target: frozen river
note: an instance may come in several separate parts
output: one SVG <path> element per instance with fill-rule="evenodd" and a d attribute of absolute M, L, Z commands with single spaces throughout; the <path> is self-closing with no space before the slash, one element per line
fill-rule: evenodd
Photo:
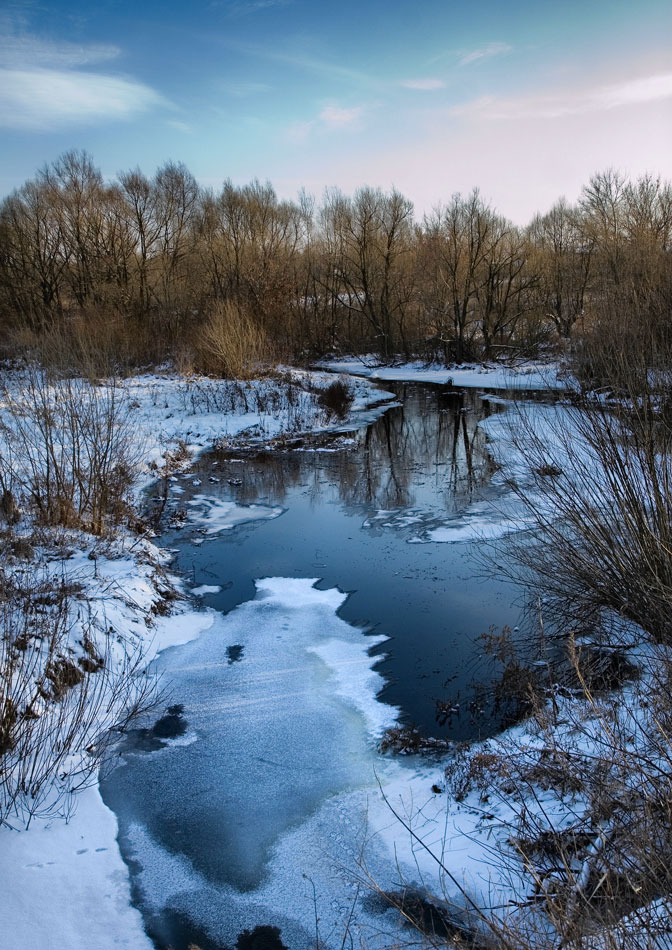
<path fill-rule="evenodd" d="M 503 482 L 497 479 L 480 421 L 502 407 L 480 395 L 409 383 L 398 387 L 399 404 L 368 426 L 320 446 L 255 457 L 203 456 L 196 471 L 176 485 L 171 503 L 184 522 L 161 539 L 214 620 L 197 641 L 164 652 L 156 663 L 171 689 L 171 711 L 128 736 L 118 766 L 102 785 L 105 799 L 119 816 L 121 849 L 132 871 L 135 898 L 157 947 L 187 947 L 310 950 L 319 938 L 327 949 L 350 945 L 382 948 L 411 937 L 395 912 L 372 898 L 369 883 L 395 890 L 402 879 L 420 884 L 417 867 L 398 865 L 394 850 L 395 820 L 381 801 L 380 786 L 391 790 L 423 775 L 424 762 L 379 754 L 380 733 L 399 719 L 429 736 L 466 740 L 494 732 L 499 724 L 473 682 L 487 680 L 477 637 L 491 628 L 518 623 L 514 590 L 488 575 L 478 556 L 480 539 L 506 534 L 512 501 Z"/>

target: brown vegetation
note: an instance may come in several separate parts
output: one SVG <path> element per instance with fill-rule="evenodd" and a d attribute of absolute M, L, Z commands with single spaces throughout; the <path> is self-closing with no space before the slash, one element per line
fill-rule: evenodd
<path fill-rule="evenodd" d="M 53 364 L 78 363 L 95 375 L 120 366 L 175 358 L 189 367 L 195 359 L 213 372 L 246 375 L 254 365 L 278 353 L 300 359 L 339 350 L 457 361 L 524 354 L 550 339 L 569 339 L 578 328 L 614 338 L 634 330 L 628 308 L 644 301 L 663 323 L 671 302 L 672 188 L 649 176 L 630 183 L 612 170 L 593 177 L 575 207 L 563 201 L 522 229 L 497 214 L 477 193 L 455 196 L 417 223 L 411 203 L 398 192 L 361 187 L 351 198 L 336 190 L 327 190 L 321 204 L 302 193 L 297 201 L 280 201 L 270 184 L 225 185 L 217 192 L 201 188 L 184 165 L 167 162 L 151 179 L 136 168 L 107 183 L 86 153 L 73 151 L 47 166 L 0 205 L 0 330 L 7 345 L 34 348 Z"/>

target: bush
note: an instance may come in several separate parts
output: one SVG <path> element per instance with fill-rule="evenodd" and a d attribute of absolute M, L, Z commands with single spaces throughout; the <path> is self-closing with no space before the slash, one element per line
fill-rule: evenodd
<path fill-rule="evenodd" d="M 128 403 L 112 380 L 97 387 L 82 379 L 50 379 L 45 372 L 35 367 L 29 367 L 20 397 L 5 390 L 5 414 L 0 420 L 0 468 L 3 472 L 4 488 L 23 493 L 25 502 L 32 507 L 43 524 L 81 527 L 100 535 L 110 526 L 117 524 L 128 514 L 130 491 L 141 455 Z"/>
<path fill-rule="evenodd" d="M 249 378 L 257 374 L 271 359 L 271 349 L 267 336 L 242 307 L 229 301 L 216 305 L 198 334 L 196 344 L 200 367 L 203 371 L 217 374 L 226 377 L 241 379 Z"/>
<path fill-rule="evenodd" d="M 339 419 L 344 419 L 350 410 L 354 401 L 354 395 L 348 384 L 343 379 L 338 379 L 332 383 L 325 389 L 320 392 L 318 399 L 318 403 L 326 412 L 328 417 L 334 416 Z"/>
<path fill-rule="evenodd" d="M 94 779 L 109 743 L 111 730 L 120 728 L 157 701 L 156 681 L 143 674 L 142 647 L 119 642 L 109 631 L 97 637 L 93 618 L 79 620 L 86 608 L 78 591 L 66 581 L 40 574 L 34 569 L 18 575 L 1 574 L 0 637 L 0 824 L 18 821 L 28 825 L 34 816 L 68 815 L 73 794 Z M 79 645 L 74 639 L 73 632 L 79 633 Z"/>
<path fill-rule="evenodd" d="M 140 321 L 103 308 L 91 308 L 65 317 L 49 329 L 39 333 L 27 326 L 15 327 L 12 333 L 9 353 L 22 358 L 29 354 L 43 366 L 63 375 L 81 376 L 92 381 L 128 372 L 130 367 L 162 361 L 168 352 L 168 340 L 165 334 L 152 334 L 151 329 Z"/>
<path fill-rule="evenodd" d="M 628 376 L 623 362 L 619 374 L 619 399 L 606 400 L 576 393 L 573 404 L 540 414 L 534 407 L 517 411 L 509 433 L 522 461 L 510 483 L 525 507 L 525 523 L 534 527 L 534 540 L 527 535 L 512 536 L 506 546 L 507 557 L 496 559 L 502 570 L 546 597 L 545 614 L 554 613 L 561 627 L 581 631 L 600 627 L 605 609 L 640 625 L 655 642 L 672 644 L 672 417 L 666 411 L 666 374 L 642 373 L 636 364 Z"/>

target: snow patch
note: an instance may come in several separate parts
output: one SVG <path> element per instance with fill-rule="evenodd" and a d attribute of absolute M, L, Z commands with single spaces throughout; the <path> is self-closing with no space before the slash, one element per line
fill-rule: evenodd
<path fill-rule="evenodd" d="M 262 520 L 270 520 L 278 517 L 286 511 L 281 507 L 271 507 L 259 504 L 242 505 L 213 496 L 198 494 L 189 501 L 189 505 L 194 509 L 190 513 L 190 523 L 199 528 L 208 536 L 212 536 L 241 524 Z"/>
<path fill-rule="evenodd" d="M 520 390 L 561 390 L 567 388 L 567 384 L 557 364 L 543 363 L 526 363 L 508 366 L 495 363 L 473 364 L 463 364 L 449 368 L 437 365 L 428 365 L 420 361 L 411 362 L 395 366 L 379 366 L 370 358 L 325 361 L 320 365 L 337 372 L 343 372 L 375 380 L 414 381 L 451 385 L 457 388 L 479 388 L 511 391 Z"/>
<path fill-rule="evenodd" d="M 3 828 L 0 852 L 0 875 L 3 881 L 3 897 L 0 903 L 0 930 L 13 950 L 85 950 L 110 950 L 118 948 L 129 950 L 152 950 L 153 944 L 146 935 L 140 913 L 132 906 L 128 870 L 120 855 L 117 844 L 117 822 L 114 815 L 103 803 L 97 787 L 91 787 L 78 795 L 76 812 L 67 823 L 61 819 L 35 824 L 26 832 L 13 832 Z"/>

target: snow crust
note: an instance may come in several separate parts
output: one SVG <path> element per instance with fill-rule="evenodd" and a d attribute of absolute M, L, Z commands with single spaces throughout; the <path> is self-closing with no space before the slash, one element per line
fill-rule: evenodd
<path fill-rule="evenodd" d="M 0 908 L 0 934 L 12 935 L 11 950 L 70 950 L 151 949 L 153 945 L 146 935 L 140 913 L 132 906 L 128 870 L 119 853 L 117 817 L 104 805 L 96 785 L 77 794 L 76 807 L 66 820 L 56 817 L 48 821 L 35 819 L 28 830 L 0 829 L 0 876 L 6 883 Z M 181 644 L 202 634 L 213 624 L 214 614 L 191 609 L 182 601 L 171 616 L 157 617 L 149 629 L 144 618 L 152 616 L 152 607 L 160 600 L 155 574 L 164 557 L 150 543 L 127 539 L 94 550 L 96 560 L 90 559 L 83 546 L 91 539 L 79 537 L 82 547 L 64 562 L 52 562 L 51 569 L 69 582 L 81 584 L 93 611 L 93 618 L 99 629 L 111 629 L 126 641 L 143 643 L 148 663 L 160 650 Z M 72 624 L 71 637 L 73 644 L 82 636 L 81 617 Z M 118 642 L 117 653 L 121 656 L 122 646 Z"/>
<path fill-rule="evenodd" d="M 4 828 L 0 834 L 0 872 L 3 882 L 3 898 L 0 904 L 0 934 L 4 935 L 2 945 L 13 950 L 61 950 L 69 948 L 152 950 L 153 945 L 145 933 L 140 912 L 131 905 L 128 870 L 117 848 L 117 818 L 103 803 L 96 786 L 79 793 L 76 812 L 67 824 L 60 819 L 34 826 L 28 832 L 16 833 Z"/>

